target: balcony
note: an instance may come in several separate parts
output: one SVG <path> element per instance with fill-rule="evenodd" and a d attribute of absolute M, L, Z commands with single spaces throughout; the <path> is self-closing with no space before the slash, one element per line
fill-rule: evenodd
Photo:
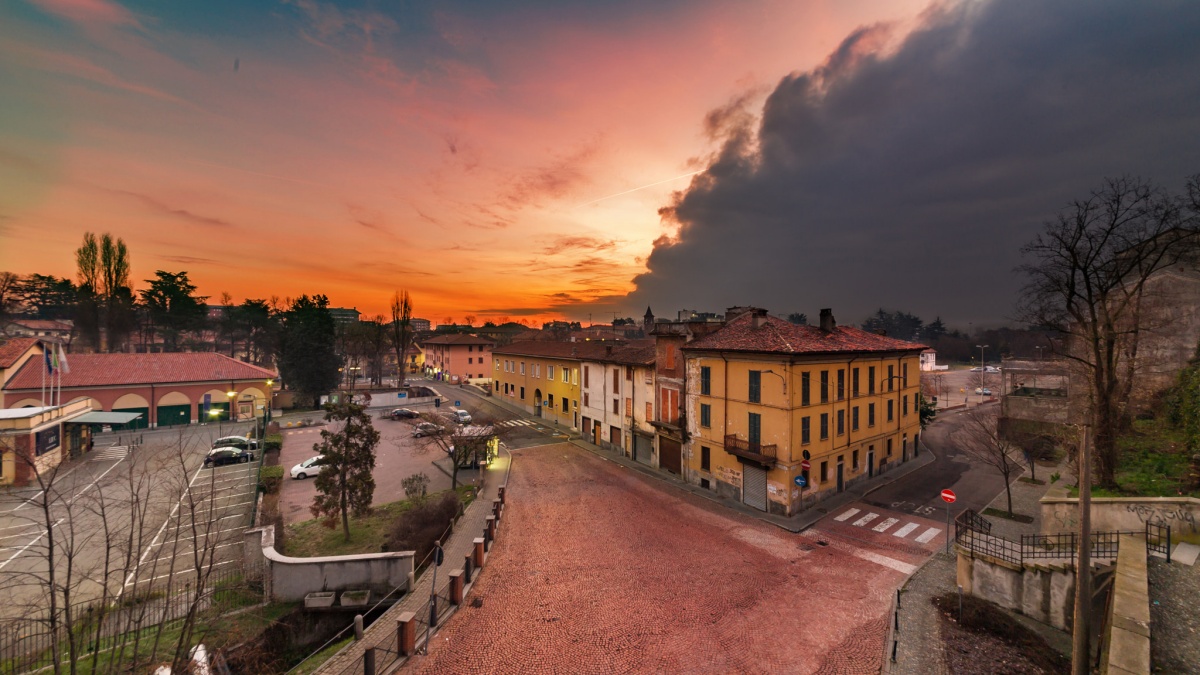
<path fill-rule="evenodd" d="M 725 435 L 724 446 L 725 451 L 744 459 L 749 460 L 768 468 L 774 467 L 777 460 L 777 445 L 773 444 L 766 445 L 741 439 L 733 434 Z"/>

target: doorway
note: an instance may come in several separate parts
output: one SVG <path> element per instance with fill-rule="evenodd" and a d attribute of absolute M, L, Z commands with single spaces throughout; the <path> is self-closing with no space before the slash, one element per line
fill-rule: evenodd
<path fill-rule="evenodd" d="M 839 461 L 837 465 L 836 481 L 837 485 L 836 491 L 840 493 L 844 490 L 844 462 Z"/>
<path fill-rule="evenodd" d="M 874 451 L 872 447 L 867 453 L 868 475 L 869 478 L 873 478 L 875 469 Z"/>
<path fill-rule="evenodd" d="M 540 389 L 535 389 L 534 398 L 534 413 L 535 417 L 542 417 L 542 397 Z"/>

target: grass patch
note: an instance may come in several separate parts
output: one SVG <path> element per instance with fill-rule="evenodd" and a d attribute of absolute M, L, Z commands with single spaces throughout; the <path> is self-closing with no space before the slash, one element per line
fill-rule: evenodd
<path fill-rule="evenodd" d="M 1015 513 L 1010 516 L 1007 511 L 989 507 L 984 509 L 983 514 L 987 516 L 1002 518 L 1016 522 L 1025 523 L 1032 523 L 1034 519 L 1031 516 Z"/>
<path fill-rule="evenodd" d="M 297 557 L 309 557 L 377 553 L 382 551 L 392 526 L 398 518 L 412 507 L 411 500 L 400 500 L 375 507 L 370 515 L 362 518 L 350 518 L 350 541 L 346 541 L 339 519 L 333 529 L 326 527 L 321 520 L 310 520 L 290 525 L 286 529 L 286 555 Z M 460 486 L 457 491 L 465 507 L 475 498 L 472 486 Z M 434 493 L 427 496 L 427 500 L 439 499 L 441 493 Z"/>
<path fill-rule="evenodd" d="M 319 652 L 313 655 L 289 673 L 293 675 L 308 675 L 315 672 L 318 669 L 330 658 L 343 648 L 354 640 L 354 635 L 350 636 L 340 641 L 333 643 Z"/>
<path fill-rule="evenodd" d="M 1117 439 L 1119 457 L 1115 479 L 1118 487 L 1114 489 L 1093 487 L 1092 497 L 1127 497 L 1136 496 L 1159 497 L 1174 497 L 1179 496 L 1200 497 L 1200 490 L 1192 488 L 1188 483 L 1188 475 L 1190 471 L 1190 457 L 1187 451 L 1183 432 L 1172 428 L 1162 418 L 1158 419 L 1135 420 L 1131 430 Z M 1071 489 L 1071 496 L 1078 497 L 1078 487 Z"/>

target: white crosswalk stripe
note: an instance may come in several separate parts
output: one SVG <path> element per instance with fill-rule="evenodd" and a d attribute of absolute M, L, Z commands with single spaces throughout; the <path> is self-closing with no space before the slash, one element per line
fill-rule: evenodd
<path fill-rule="evenodd" d="M 91 461 L 101 461 L 118 460 L 124 458 L 129 453 L 129 446 L 111 446 L 100 450 L 93 450 Z"/>
<path fill-rule="evenodd" d="M 893 525 L 898 522 L 898 518 L 888 518 L 871 529 L 876 532 L 884 532 L 888 529 Z"/>
<path fill-rule="evenodd" d="M 859 519 L 852 524 L 857 527 L 861 527 L 874 520 L 880 516 L 878 514 L 871 512 Z"/>
<path fill-rule="evenodd" d="M 919 524 L 915 523 L 908 523 L 894 532 L 893 531 L 893 536 L 900 537 L 905 537 L 911 533 L 911 532 L 919 527 Z"/>
<path fill-rule="evenodd" d="M 916 541 L 920 543 L 927 543 L 937 536 L 941 532 L 941 528 L 931 527 L 918 537 L 917 537 Z"/>
<path fill-rule="evenodd" d="M 847 511 L 836 517 L 835 518 L 836 521 L 843 522 L 854 516 L 856 514 L 860 512 L 860 510 L 856 508 L 852 508 Z"/>

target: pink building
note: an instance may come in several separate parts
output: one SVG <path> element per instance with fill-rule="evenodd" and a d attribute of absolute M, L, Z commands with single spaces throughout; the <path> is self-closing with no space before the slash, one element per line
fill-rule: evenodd
<path fill-rule="evenodd" d="M 490 339 L 467 334 L 448 334 L 431 338 L 422 342 L 421 347 L 425 353 L 425 369 L 427 374 L 438 379 L 451 382 L 490 380 L 490 364 L 491 352 L 494 342 Z"/>

